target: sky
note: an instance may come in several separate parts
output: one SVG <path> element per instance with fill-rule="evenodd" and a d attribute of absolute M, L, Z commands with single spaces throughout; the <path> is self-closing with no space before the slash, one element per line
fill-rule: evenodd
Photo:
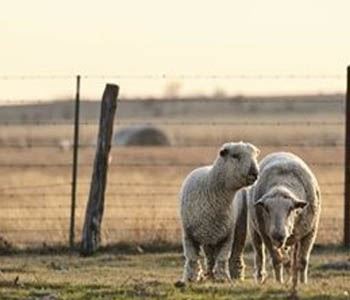
<path fill-rule="evenodd" d="M 187 0 L 170 1 L 166 0 L 128 1 L 110 0 L 62 0 L 58 1 L 38 0 L 0 0 L 1 7 L 0 16 L 0 101 L 11 101 L 23 99 L 51 99 L 74 96 L 75 74 L 83 75 L 81 91 L 84 98 L 100 97 L 106 82 L 118 83 L 121 88 L 121 95 L 125 97 L 159 97 L 171 94 L 181 96 L 197 94 L 209 95 L 221 92 L 232 95 L 259 95 L 344 92 L 346 67 L 350 62 L 350 20 L 348 16 L 350 9 L 350 0 L 317 1 L 307 0 L 283 1 L 279 0 L 248 0 L 244 1 L 226 0 L 207 1 Z M 20 80 L 17 76 L 29 76 Z M 272 80 L 270 76 L 279 76 Z"/>

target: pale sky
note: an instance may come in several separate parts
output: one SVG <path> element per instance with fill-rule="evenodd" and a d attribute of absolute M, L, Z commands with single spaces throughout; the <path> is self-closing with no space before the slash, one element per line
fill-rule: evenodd
<path fill-rule="evenodd" d="M 217 90 L 224 90 L 229 94 L 240 94 L 251 95 L 344 92 L 346 67 L 350 62 L 350 0 L 317 1 L 299 0 L 288 1 L 278 0 L 215 1 L 179 0 L 174 1 L 158 0 L 136 1 L 102 0 L 98 1 L 66 0 L 55 1 L 43 0 L 0 0 L 0 36 L 1 40 L 0 61 L 0 99 L 48 99 L 74 95 L 74 79 L 46 80 L 3 80 L 1 76 L 24 75 L 92 75 L 161 76 L 165 74 L 167 78 L 145 79 L 136 78 L 82 79 L 82 97 L 100 97 L 105 81 L 120 83 L 122 96 L 160 96 L 164 94 L 167 86 L 174 82 L 178 82 L 180 95 L 195 94 L 211 94 Z M 319 75 L 344 77 L 314 80 L 282 79 L 277 80 L 231 79 L 181 79 L 182 75 L 188 76 L 265 75 Z"/>

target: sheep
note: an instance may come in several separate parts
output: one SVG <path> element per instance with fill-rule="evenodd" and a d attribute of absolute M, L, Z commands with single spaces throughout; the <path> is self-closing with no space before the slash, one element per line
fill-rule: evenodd
<path fill-rule="evenodd" d="M 233 223 L 234 219 L 233 208 L 233 198 L 237 190 L 254 183 L 258 176 L 258 168 L 257 157 L 260 151 L 254 145 L 242 142 L 236 143 L 231 142 L 223 144 L 216 159 L 212 165 L 201 167 L 194 170 L 185 178 L 179 194 L 183 239 L 183 247 L 185 259 L 184 272 L 182 282 L 194 282 L 206 278 L 213 278 L 220 281 L 231 280 L 228 261 L 230 256 L 233 239 Z M 203 250 L 206 260 L 206 274 L 203 273 L 199 258 L 200 249 Z"/>
<path fill-rule="evenodd" d="M 307 283 L 308 268 L 310 255 L 316 237 L 321 209 L 321 199 L 319 186 L 315 176 L 304 161 L 296 155 L 286 152 L 277 152 L 266 156 L 259 164 L 260 169 L 259 178 L 249 190 L 248 195 L 248 205 L 250 233 L 255 254 L 255 279 L 259 282 L 263 282 L 266 276 L 265 265 L 265 245 L 271 256 L 276 280 L 283 284 L 283 265 L 290 266 L 288 250 L 293 250 L 292 271 L 293 288 L 296 288 L 299 278 L 302 283 Z"/>

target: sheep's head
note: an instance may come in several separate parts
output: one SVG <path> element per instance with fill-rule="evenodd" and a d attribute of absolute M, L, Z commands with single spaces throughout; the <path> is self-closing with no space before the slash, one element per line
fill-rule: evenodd
<path fill-rule="evenodd" d="M 304 209 L 307 204 L 307 202 L 296 197 L 294 193 L 284 187 L 280 186 L 273 189 L 266 194 L 255 203 L 256 208 L 261 210 L 266 230 L 274 246 L 279 249 L 284 247 L 287 240 L 292 234 L 296 216 Z"/>
<path fill-rule="evenodd" d="M 260 152 L 258 148 L 251 144 L 242 142 L 236 143 L 230 142 L 232 143 L 225 143 L 221 148 L 219 152 L 219 159 L 224 169 L 226 176 L 227 185 L 237 189 L 247 186 L 252 185 L 256 181 L 258 177 L 259 169 L 258 165 L 257 158 Z"/>

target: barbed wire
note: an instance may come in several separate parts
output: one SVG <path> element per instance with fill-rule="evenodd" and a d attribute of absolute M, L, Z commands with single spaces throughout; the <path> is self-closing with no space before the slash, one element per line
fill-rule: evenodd
<path fill-rule="evenodd" d="M 71 183 L 52 183 L 52 184 L 34 185 L 27 186 L 17 185 L 7 186 L 1 187 L 0 185 L 0 191 L 4 191 L 10 189 L 22 190 L 25 189 L 32 189 L 45 188 L 60 187 L 64 186 L 71 185 Z"/>
<path fill-rule="evenodd" d="M 161 162 L 163 163 L 149 163 L 127 162 L 121 163 L 113 163 L 109 165 L 109 167 L 124 168 L 130 167 L 151 168 L 174 167 L 179 167 L 177 168 L 184 167 L 184 168 L 191 167 L 197 167 L 203 165 L 209 165 L 213 163 L 211 162 L 185 163 Z M 72 163 L 49 164 L 45 163 L 19 163 L 15 164 L 11 163 L 0 163 L 0 168 L 63 168 L 72 167 Z M 342 167 L 345 165 L 340 162 L 309 162 L 308 164 L 312 166 L 331 167 Z M 91 167 L 94 165 L 91 163 L 81 163 L 77 166 L 82 167 Z"/>
<path fill-rule="evenodd" d="M 179 226 L 175 227 L 171 226 L 166 227 L 158 227 L 152 224 L 148 224 L 151 226 L 137 227 L 107 227 L 102 230 L 102 234 L 118 233 L 129 232 L 136 232 L 152 234 L 156 234 L 162 232 L 166 233 L 170 232 L 174 232 L 181 233 L 181 227 Z M 46 229 L 38 228 L 10 228 L 2 230 L 3 233 L 17 234 L 21 234 L 31 232 L 35 233 L 39 232 L 43 233 L 48 232 L 46 233 L 55 232 L 62 232 L 65 236 L 70 228 L 67 227 L 62 227 L 58 228 L 50 228 Z M 330 218 L 327 220 L 323 220 L 327 228 L 327 232 L 331 229 L 338 229 L 337 223 L 338 224 L 344 221 L 339 218 Z M 76 232 L 81 232 L 83 228 L 76 228 Z M 322 232 L 326 228 L 319 227 Z"/>
<path fill-rule="evenodd" d="M 112 196 L 133 197 L 158 197 L 171 196 L 175 196 L 178 194 L 176 193 L 165 192 L 143 193 L 135 193 L 119 192 L 115 193 L 111 192 L 107 192 L 106 195 Z M 71 196 L 71 193 L 64 193 L 61 192 L 57 193 L 10 193 L 12 194 L 7 193 L 3 193 L 2 196 L 5 197 L 11 198 L 18 197 L 44 197 L 48 196 L 57 197 L 66 197 Z M 77 193 L 77 196 L 87 196 L 87 193 Z"/>
<path fill-rule="evenodd" d="M 151 198 L 160 197 L 171 197 L 178 196 L 178 192 L 160 192 L 106 192 L 106 196 L 114 197 L 135 198 L 142 198 L 153 197 Z M 7 198 L 28 197 L 30 198 L 35 197 L 49 197 L 62 198 L 70 197 L 72 193 L 35 193 L 3 193 L 2 196 L 3 198 Z M 322 192 L 322 196 L 343 196 L 345 192 Z M 80 197 L 84 196 L 88 196 L 88 193 L 77 193 L 76 195 Z"/>
<path fill-rule="evenodd" d="M 222 103 L 235 105 L 248 104 L 272 104 L 281 105 L 290 104 L 290 103 L 299 105 L 308 104 L 338 104 L 344 107 L 345 103 L 345 95 L 339 95 L 340 99 L 331 99 L 338 94 L 330 94 L 328 99 L 326 95 L 318 96 L 278 96 L 265 97 L 241 96 L 227 96 L 220 98 L 214 96 L 192 97 L 162 98 L 156 99 L 152 98 L 122 99 L 117 100 L 119 104 L 135 104 L 139 103 L 162 104 L 176 103 L 189 104 L 197 103 L 214 104 Z M 74 105 L 75 99 L 16 99 L 0 99 L 0 105 L 38 105 L 55 104 L 71 102 L 72 107 Z M 97 104 L 99 101 L 88 100 L 84 101 L 81 101 L 81 106 L 88 104 Z"/>
<path fill-rule="evenodd" d="M 180 227 L 176 227 L 158 228 L 154 226 L 150 227 L 144 227 L 140 228 L 136 227 L 126 228 L 107 228 L 102 231 L 105 233 L 107 233 L 115 231 L 118 232 L 145 232 L 149 231 L 164 232 L 174 231 L 178 232 L 182 231 Z M 21 234 L 25 232 L 48 232 L 46 233 L 55 232 L 60 232 L 65 233 L 70 229 L 67 227 L 61 227 L 59 228 L 50 228 L 46 229 L 38 228 L 15 228 L 5 229 L 1 231 L 2 233 Z M 82 231 L 82 229 L 77 227 L 76 231 L 78 232 Z"/>
<path fill-rule="evenodd" d="M 125 148 L 132 149 L 136 148 L 140 149 L 155 148 L 161 149 L 168 148 L 218 148 L 219 143 L 220 145 L 224 141 L 219 141 L 215 144 L 196 144 L 180 143 L 168 145 L 114 145 L 114 149 L 121 149 Z M 68 144 L 68 146 L 61 145 L 59 141 L 53 143 L 43 142 L 37 142 L 26 141 L 22 142 L 15 142 L 17 143 L 9 142 L 0 142 L 0 148 L 12 148 L 16 149 L 29 148 L 73 148 L 73 144 Z M 288 147 L 311 148 L 326 148 L 343 147 L 346 145 L 343 143 L 300 143 L 296 142 L 282 143 L 265 143 L 263 142 L 258 144 L 261 147 Z M 97 145 L 93 143 L 82 143 L 77 146 L 80 148 L 96 148 Z"/>
<path fill-rule="evenodd" d="M 296 80 L 300 79 L 305 80 L 345 80 L 345 74 L 299 74 L 295 73 L 283 74 L 241 74 L 198 74 L 175 74 L 159 73 L 157 74 L 90 74 L 80 75 L 82 79 L 120 79 L 137 80 L 135 79 L 144 80 L 186 80 L 226 80 L 230 79 L 259 80 Z M 27 74 L 22 75 L 15 74 L 13 75 L 0 75 L 0 80 L 6 81 L 9 80 L 51 80 L 74 79 L 79 75 L 66 74 L 58 75 Z"/>
<path fill-rule="evenodd" d="M 50 80 L 69 79 L 75 79 L 77 75 L 38 75 L 40 74 L 34 75 L 18 75 L 14 74 L 16 75 L 0 75 L 0 80 L 6 81 L 9 80 Z"/>
<path fill-rule="evenodd" d="M 180 188 L 181 182 L 176 183 L 162 182 L 114 182 L 109 181 L 107 186 L 114 187 L 116 186 L 121 187 L 142 187 L 161 188 Z M 13 185 L 0 187 L 0 191 L 15 190 L 24 190 L 39 189 L 43 189 L 57 187 L 63 187 L 61 186 L 70 187 L 72 184 L 72 182 L 66 182 L 64 183 L 51 183 L 39 185 L 32 185 L 28 186 L 18 185 Z M 344 182 L 340 181 L 334 182 L 330 182 L 324 181 L 326 182 L 320 182 L 320 185 L 335 186 L 343 186 Z M 77 182 L 78 186 L 85 185 L 91 186 L 91 181 L 84 181 L 78 180 Z"/>
<path fill-rule="evenodd" d="M 17 99 L 19 98 L 11 99 L 1 99 L 0 97 L 0 106 L 6 106 L 17 105 L 15 106 L 21 105 L 25 106 L 32 105 L 46 105 L 62 103 L 68 102 L 66 101 L 72 102 L 72 107 L 74 104 L 74 99 L 58 99 L 60 100 L 52 99 Z"/>
<path fill-rule="evenodd" d="M 56 217 L 58 216 L 50 217 L 42 217 L 24 216 L 26 217 L 21 217 L 21 222 L 22 220 L 29 221 L 66 221 L 70 220 L 70 217 Z M 177 217 L 142 217 L 142 220 L 147 221 L 177 221 L 181 218 Z M 106 221 L 116 221 L 114 220 L 123 221 L 133 221 L 137 220 L 137 217 L 104 217 L 103 220 Z M 18 222 L 18 217 L 3 217 L 2 216 L 1 221 L 14 221 Z"/>
<path fill-rule="evenodd" d="M 158 121 L 142 123 L 145 125 L 154 125 L 177 126 L 270 126 L 277 126 L 279 127 L 286 126 L 343 126 L 345 123 L 342 121 L 305 121 L 299 120 L 301 121 L 284 121 L 282 122 L 278 121 L 274 122 L 264 121 Z M 139 122 L 131 122 L 125 121 L 127 122 L 117 122 L 117 125 L 139 125 Z"/>
<path fill-rule="evenodd" d="M 144 122 L 136 121 L 116 121 L 114 125 L 122 125 L 135 126 L 141 124 L 147 126 L 157 125 L 168 126 L 269 126 L 267 127 L 276 126 L 280 127 L 287 126 L 344 126 L 346 122 L 342 121 L 286 121 L 282 122 L 278 121 L 277 122 L 259 121 L 195 121 L 168 121 L 165 120 L 161 121 Z M 0 122 L 0 126 L 21 126 L 25 125 L 32 126 L 73 126 L 73 123 L 60 120 L 61 121 L 57 121 L 52 120 L 50 121 L 44 121 L 12 122 Z M 98 122 L 84 121 L 78 123 L 83 126 L 98 126 Z"/>
<path fill-rule="evenodd" d="M 134 202 L 125 204 L 126 203 L 112 203 L 106 202 L 105 207 L 109 209 L 116 209 L 120 210 L 129 209 L 160 211 L 168 209 L 171 210 L 178 210 L 179 206 L 176 200 L 173 204 L 165 203 L 160 203 L 156 201 L 152 203 L 150 202 L 148 197 L 147 199 L 147 203 Z M 57 210 L 63 210 L 70 211 L 71 206 L 67 204 L 47 203 L 36 203 L 29 204 L 19 201 L 14 205 L 0 205 L 1 210 L 23 210 L 27 211 L 34 210 L 48 211 Z M 343 197 L 345 193 L 332 192 L 326 194 L 322 193 L 322 197 L 329 199 L 336 197 Z M 324 207 L 333 208 L 343 208 L 343 203 L 331 203 L 333 204 L 324 205 Z M 86 205 L 81 203 L 76 205 L 76 209 L 82 211 L 86 209 Z M 88 194 L 84 195 L 87 200 Z M 173 196 L 177 198 L 177 194 Z M 33 197 L 32 195 L 27 197 Z M 106 196 L 109 197 L 108 193 Z"/>

